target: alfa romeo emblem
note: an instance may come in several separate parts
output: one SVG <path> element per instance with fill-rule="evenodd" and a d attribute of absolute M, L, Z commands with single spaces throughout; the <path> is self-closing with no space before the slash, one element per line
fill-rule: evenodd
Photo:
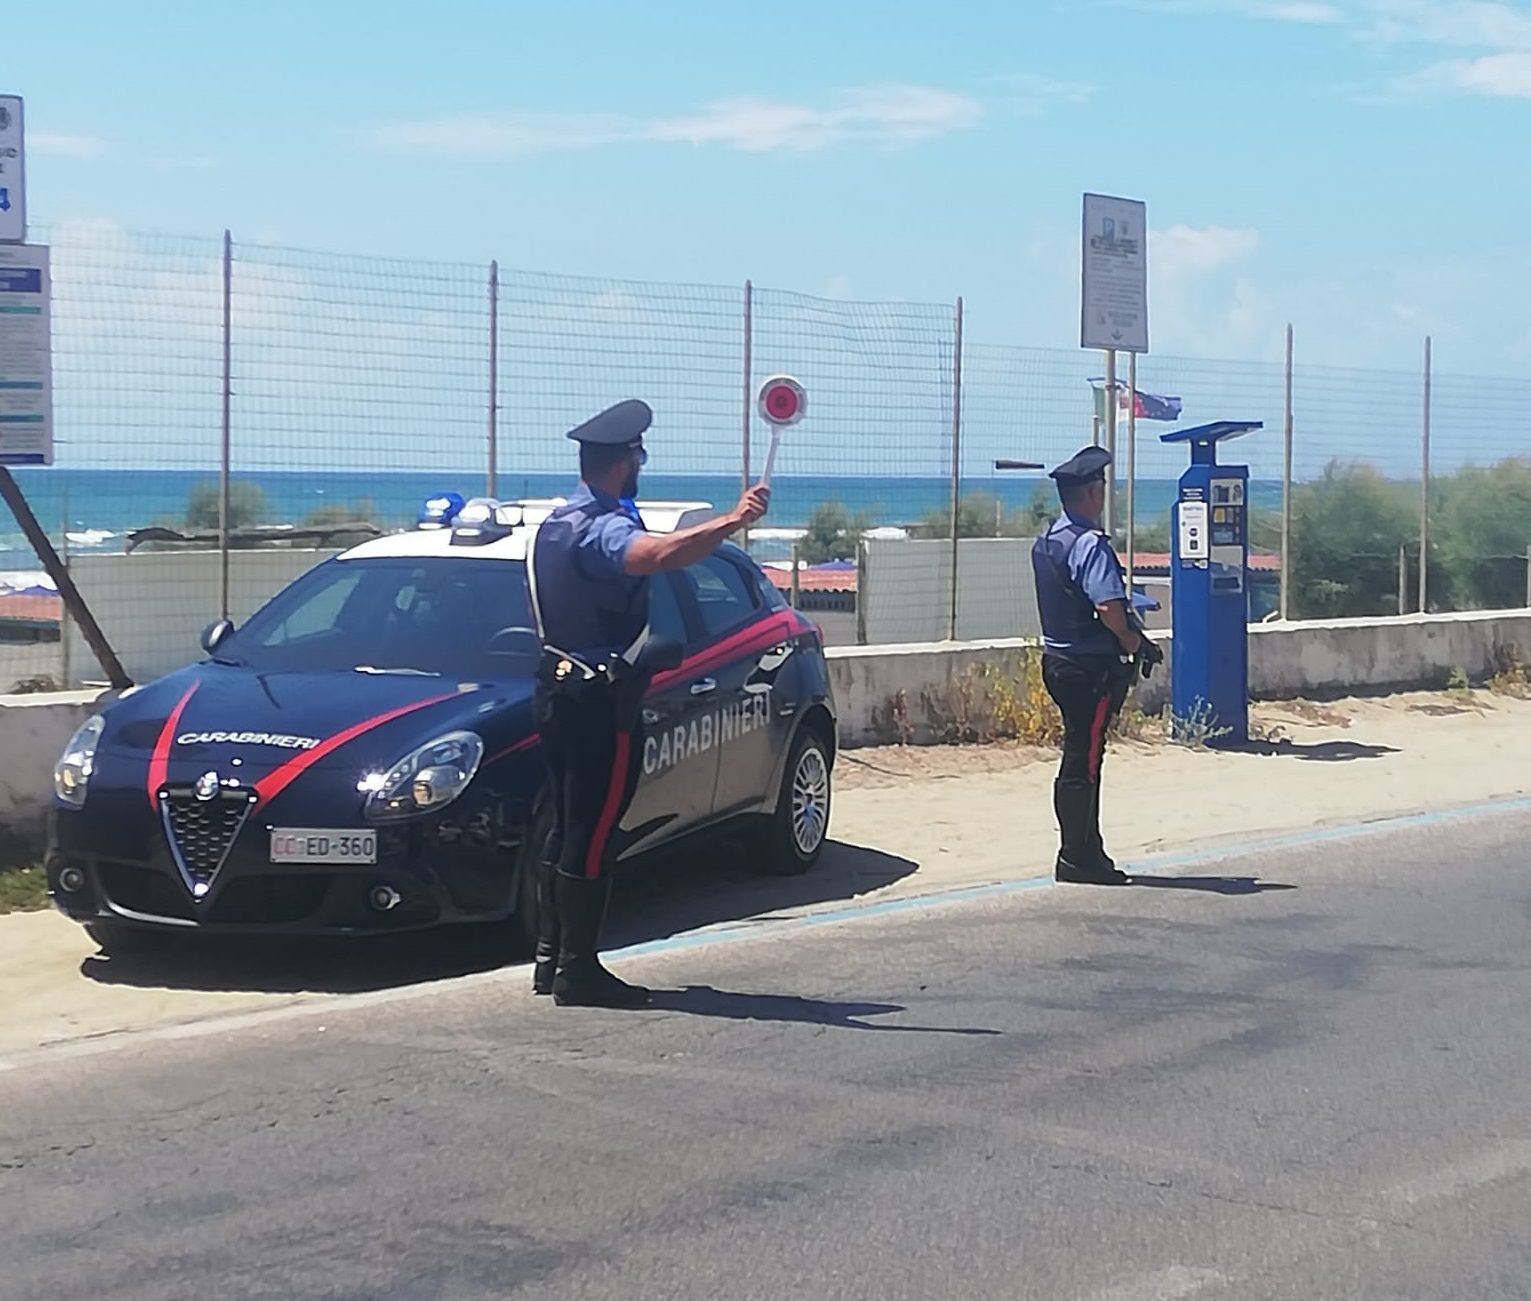
<path fill-rule="evenodd" d="M 216 772 L 209 771 L 198 778 L 194 786 L 194 792 L 197 799 L 203 801 L 210 801 L 216 797 L 220 788 L 220 782 Z"/>

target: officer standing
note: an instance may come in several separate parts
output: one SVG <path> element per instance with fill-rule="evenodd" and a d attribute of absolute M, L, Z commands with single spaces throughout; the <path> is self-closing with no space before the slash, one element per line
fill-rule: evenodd
<path fill-rule="evenodd" d="M 598 414 L 566 435 L 579 444 L 581 486 L 536 530 L 528 571 L 533 608 L 544 650 L 533 707 L 548 768 L 555 823 L 538 879 L 539 930 L 533 991 L 552 994 L 557 1005 L 632 1007 L 648 1002 L 648 991 L 620 980 L 601 965 L 596 953 L 609 892 L 611 837 L 631 801 L 640 769 L 642 702 L 653 673 L 679 663 L 680 647 L 652 640 L 649 630 L 649 575 L 685 567 L 707 556 L 733 533 L 765 515 L 770 491 L 761 484 L 747 489 L 733 510 L 709 522 L 664 535 L 647 534 L 633 502 L 647 454 L 642 441 L 653 415 L 645 403 L 633 398 Z"/>
<path fill-rule="evenodd" d="M 1100 525 L 1105 499 L 1105 473 L 1113 458 L 1105 449 L 1090 446 L 1050 472 L 1061 498 L 1062 514 L 1034 544 L 1032 556 L 1044 642 L 1043 675 L 1046 688 L 1064 716 L 1063 758 L 1054 788 L 1054 804 L 1062 841 L 1054 869 L 1057 881 L 1093 884 L 1130 884 L 1104 850 L 1099 824 L 1100 774 L 1107 734 L 1138 671 L 1146 678 L 1164 654 L 1146 636 L 1129 602 L 1124 571 Z"/>

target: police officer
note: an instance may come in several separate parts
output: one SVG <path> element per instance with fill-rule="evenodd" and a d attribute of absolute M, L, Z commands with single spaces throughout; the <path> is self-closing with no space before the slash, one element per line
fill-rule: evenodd
<path fill-rule="evenodd" d="M 633 500 L 647 455 L 642 441 L 653 414 L 642 400 L 624 400 L 568 433 L 579 445 L 581 485 L 565 503 L 535 533 L 528 570 L 533 606 L 544 650 L 533 707 L 549 772 L 555 826 L 538 873 L 539 930 L 533 991 L 552 994 L 557 1005 L 642 1006 L 649 992 L 620 980 L 600 964 L 596 951 L 610 887 L 611 840 L 632 798 L 640 768 L 642 701 L 653 672 L 678 664 L 681 648 L 652 640 L 648 629 L 650 575 L 691 565 L 716 549 L 730 534 L 762 517 L 768 507 L 769 489 L 749 487 L 733 510 L 705 523 L 661 536 L 646 532 Z"/>
<path fill-rule="evenodd" d="M 1044 640 L 1043 677 L 1047 689 L 1064 716 L 1063 757 L 1054 789 L 1054 805 L 1062 838 L 1054 875 L 1058 881 L 1094 884 L 1129 884 L 1104 850 L 1099 824 L 1100 774 L 1107 734 L 1138 671 L 1146 678 L 1164 654 L 1146 637 L 1129 601 L 1122 567 L 1100 525 L 1105 499 L 1105 473 L 1112 457 L 1104 449 L 1090 446 L 1050 472 L 1061 498 L 1062 514 L 1034 544 L 1032 556 Z"/>

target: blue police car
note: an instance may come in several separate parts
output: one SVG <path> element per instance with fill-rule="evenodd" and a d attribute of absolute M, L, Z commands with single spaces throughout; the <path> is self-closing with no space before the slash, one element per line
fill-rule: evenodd
<path fill-rule="evenodd" d="M 80 729 L 57 764 L 47 876 L 53 901 L 107 950 L 127 948 L 153 932 L 376 933 L 515 917 L 519 934 L 535 936 L 533 865 L 552 825 L 530 704 L 539 649 L 528 608 L 525 563 L 533 531 L 557 503 L 446 499 L 433 500 L 416 530 L 371 540 L 320 564 L 276 595 L 241 627 L 215 623 L 202 637 L 208 659 L 122 696 Z M 652 582 L 651 628 L 683 646 L 683 661 L 656 677 L 646 700 L 641 782 L 617 839 L 620 860 L 637 860 L 705 831 L 737 830 L 761 870 L 805 872 L 821 854 L 828 828 L 836 726 L 821 634 L 791 607 L 743 550 L 727 544 L 704 561 Z M 711 509 L 700 502 L 645 504 L 647 527 L 661 532 L 695 522 Z"/>

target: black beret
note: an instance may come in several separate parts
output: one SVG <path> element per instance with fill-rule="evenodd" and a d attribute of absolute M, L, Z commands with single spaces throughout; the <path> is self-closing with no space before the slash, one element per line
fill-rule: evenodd
<path fill-rule="evenodd" d="M 1071 458 L 1050 471 L 1050 477 L 1056 481 L 1059 487 L 1077 487 L 1105 479 L 1105 470 L 1112 462 L 1112 455 L 1104 448 L 1093 446 L 1082 449 Z"/>
<path fill-rule="evenodd" d="M 567 437 L 582 444 L 635 447 L 641 445 L 642 436 L 652 423 L 653 413 L 648 404 L 638 399 L 628 399 L 606 409 L 568 432 Z"/>

